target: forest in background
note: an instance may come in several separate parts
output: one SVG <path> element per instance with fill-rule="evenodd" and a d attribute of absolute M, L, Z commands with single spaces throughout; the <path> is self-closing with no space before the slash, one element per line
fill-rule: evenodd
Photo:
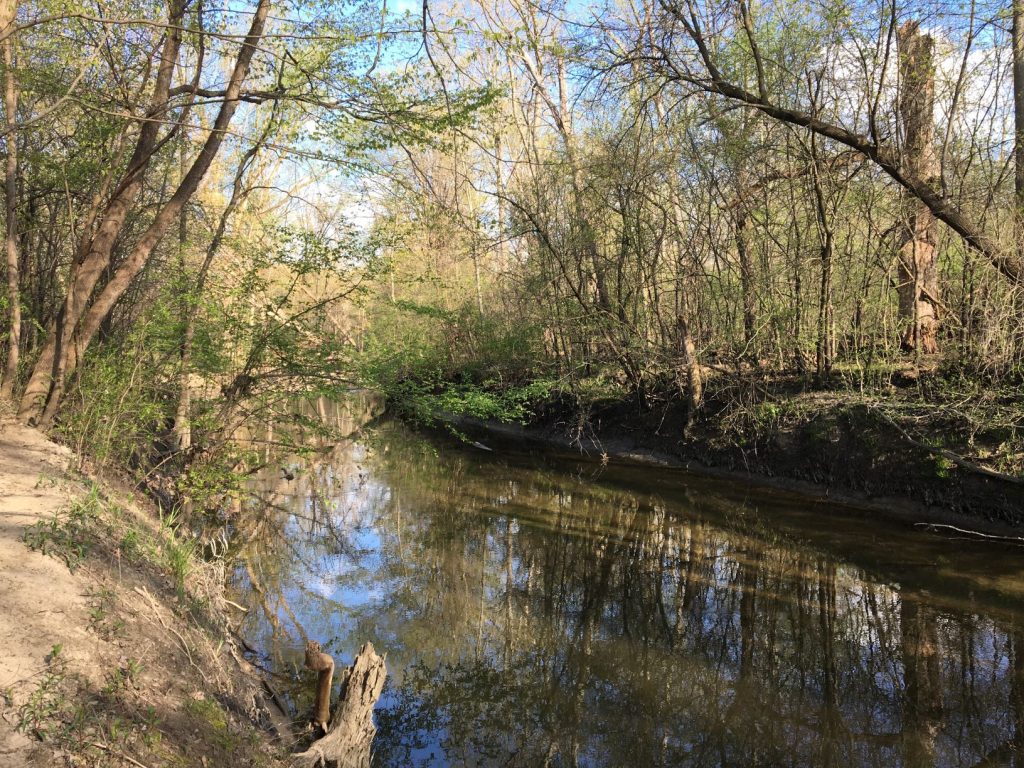
<path fill-rule="evenodd" d="M 852 403 L 931 453 L 938 478 L 956 465 L 1016 476 L 1024 463 L 1021 398 L 1024 358 L 1021 233 L 1024 217 L 1024 3 L 862 2 L 452 2 L 417 5 L 271 3 L 219 8 L 197 2 L 105 2 L 93 7 L 6 0 L 0 4 L 5 164 L 4 394 L 22 419 L 55 430 L 98 465 L 181 471 L 175 492 L 195 501 L 224 490 L 246 458 L 230 439 L 248 419 L 295 418 L 294 399 L 372 386 L 412 421 L 428 422 L 441 411 L 527 422 L 551 415 L 580 436 L 609 406 L 649 415 L 673 439 L 757 446 L 758 436 Z"/>

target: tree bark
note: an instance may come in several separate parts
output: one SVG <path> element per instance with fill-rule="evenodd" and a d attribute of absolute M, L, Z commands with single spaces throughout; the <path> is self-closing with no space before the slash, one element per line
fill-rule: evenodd
<path fill-rule="evenodd" d="M 906 329 L 902 341 L 904 350 L 932 354 L 938 352 L 939 294 L 937 257 L 937 222 L 934 213 L 916 197 L 908 193 L 905 197 L 907 208 L 907 226 L 899 256 L 899 300 L 900 318 Z M 931 37 L 920 33 L 918 22 L 908 21 L 898 29 L 900 87 L 899 114 L 903 125 L 904 163 L 910 173 L 931 186 L 937 180 L 939 172 L 934 143 L 934 83 L 933 42 Z"/>
<path fill-rule="evenodd" d="M 812 134 L 810 145 L 812 154 L 811 163 L 811 173 L 816 215 L 820 237 L 820 252 L 821 274 L 817 326 L 816 353 L 816 372 L 818 376 L 826 376 L 831 373 L 835 350 L 833 327 L 833 261 L 835 236 L 833 223 L 826 202 L 825 193 L 821 179 L 816 139 Z"/>
<path fill-rule="evenodd" d="M 18 94 L 14 70 L 14 36 L 10 29 L 15 20 L 16 0 L 1 0 L 0 5 L 0 31 L 3 35 L 2 48 L 4 71 L 4 104 L 6 135 L 6 156 L 4 189 L 5 205 L 5 250 L 7 274 L 7 297 L 9 305 L 9 324 L 7 356 L 4 373 L 0 382 L 0 398 L 10 399 L 13 395 L 18 373 L 20 350 L 21 306 L 17 214 L 17 176 L 18 172 L 17 139 L 15 129 Z"/>
<path fill-rule="evenodd" d="M 1015 218 L 1017 226 L 1016 236 L 1019 244 L 1024 233 L 1024 0 L 1012 0 L 1012 56 L 1015 135 L 1014 157 L 1015 161 Z"/>
<path fill-rule="evenodd" d="M 691 427 L 703 402 L 703 378 L 696 351 L 696 346 L 685 315 L 685 309 L 681 307 L 677 316 L 677 343 L 679 347 L 678 352 L 681 364 L 681 379 L 685 378 L 687 403 L 686 420 L 685 425 L 687 430 Z"/>
<path fill-rule="evenodd" d="M 677 382 L 686 381 L 685 393 L 687 400 L 687 408 L 684 426 L 684 437 L 691 427 L 703 403 L 703 376 L 688 316 L 692 313 L 693 287 L 685 277 L 683 237 L 683 208 L 678 189 L 671 185 L 668 191 L 670 203 L 673 251 L 677 354 L 680 364 L 677 370 Z M 662 97 L 659 93 L 653 100 L 659 123 L 665 125 L 666 113 Z"/>
<path fill-rule="evenodd" d="M 1011 0 L 1012 24 L 1011 28 L 1014 116 L 1015 139 L 1014 144 L 1015 175 L 1014 192 L 1014 235 L 1018 259 L 1024 260 L 1024 0 Z M 1024 308 L 1024 298 L 1018 290 L 1014 298 L 1018 321 L 1018 328 L 1015 336 L 1018 349 L 1024 349 Z"/>
<path fill-rule="evenodd" d="M 742 205 L 736 212 L 734 234 L 739 266 L 743 321 L 744 356 L 757 359 L 756 340 L 757 308 L 754 288 L 755 274 L 750 252 L 751 221 L 748 211 Z"/>

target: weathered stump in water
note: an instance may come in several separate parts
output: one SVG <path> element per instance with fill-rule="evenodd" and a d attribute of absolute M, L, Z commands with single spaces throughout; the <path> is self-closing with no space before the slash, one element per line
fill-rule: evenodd
<path fill-rule="evenodd" d="M 373 722 L 373 710 L 382 692 L 387 673 L 384 659 L 376 653 L 372 644 L 368 642 L 361 647 L 352 665 L 341 673 L 341 694 L 325 736 L 315 742 L 305 751 L 294 756 L 294 766 L 327 766 L 334 763 L 341 768 L 369 768 L 372 742 L 377 730 Z"/>

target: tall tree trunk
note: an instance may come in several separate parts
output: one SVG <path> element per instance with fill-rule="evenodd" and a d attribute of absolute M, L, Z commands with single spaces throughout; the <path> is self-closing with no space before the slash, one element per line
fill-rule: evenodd
<path fill-rule="evenodd" d="M 676 332 L 678 348 L 678 355 L 681 365 L 681 378 L 685 377 L 687 405 L 685 427 L 686 431 L 691 427 L 698 412 L 703 402 L 703 378 L 697 355 L 695 343 L 686 316 L 687 309 L 682 304 L 678 311 L 676 321 Z"/>
<path fill-rule="evenodd" d="M 821 278 L 819 298 L 818 327 L 818 336 L 816 348 L 816 355 L 817 375 L 826 376 L 831 373 L 834 357 L 833 320 L 833 310 L 832 293 L 833 271 L 832 260 L 834 248 L 832 230 L 829 228 L 824 231 L 820 250 L 821 270 Z"/>
<path fill-rule="evenodd" d="M 603 332 L 610 347 L 614 348 L 619 346 L 612 337 L 614 320 L 613 303 L 608 290 L 604 264 L 600 256 L 596 235 L 586 203 L 586 191 L 585 170 L 579 160 L 569 100 L 565 60 L 563 56 L 555 57 L 557 99 L 552 97 L 542 67 L 542 61 L 539 56 L 535 59 L 522 52 L 520 57 L 538 93 L 546 106 L 562 142 L 569 168 L 573 191 L 575 215 L 579 228 L 579 255 L 575 258 L 580 271 L 586 274 L 592 286 Z M 531 29 L 537 29 L 537 19 L 530 17 Z M 581 302 L 583 311 L 590 311 L 589 307 Z"/>
<path fill-rule="evenodd" d="M 496 234 L 498 239 L 496 247 L 497 257 L 497 267 L 496 271 L 500 274 L 506 267 L 506 214 L 505 210 L 506 200 L 506 190 L 503 170 L 502 143 L 501 132 L 496 132 L 494 138 L 495 174 L 496 206 L 496 217 L 497 221 Z"/>
<path fill-rule="evenodd" d="M 1024 232 L 1024 0 L 1012 0 L 1012 45 L 1015 145 L 1014 151 L 1015 167 L 1015 216 L 1017 227 L 1016 235 L 1018 244 L 1022 242 L 1021 237 Z"/>
<path fill-rule="evenodd" d="M 191 447 L 191 430 L 190 426 L 191 400 L 190 378 L 191 374 L 191 352 L 194 335 L 194 317 L 196 309 L 190 289 L 187 284 L 188 266 L 187 242 L 188 238 L 188 210 L 183 207 L 179 215 L 179 239 L 178 246 L 179 268 L 182 281 L 180 299 L 180 310 L 185 323 L 182 336 L 179 359 L 180 363 L 178 401 L 175 414 L 173 433 L 177 449 L 183 451 Z M 183 128 L 179 136 L 179 151 L 180 181 L 187 171 L 187 130 Z"/>
<path fill-rule="evenodd" d="M 1012 0 L 1012 58 L 1015 138 L 1014 147 L 1015 172 L 1014 199 L 1014 233 L 1018 258 L 1024 256 L 1024 0 Z M 1024 295 L 1018 290 L 1015 295 L 1015 300 L 1018 319 L 1018 330 L 1015 336 L 1018 350 L 1024 349 L 1024 322 L 1019 320 L 1024 317 Z"/>
<path fill-rule="evenodd" d="M 812 154 L 811 169 L 816 215 L 820 236 L 821 279 L 820 283 L 816 349 L 816 371 L 819 376 L 830 375 L 834 357 L 832 284 L 833 280 L 834 228 L 826 203 L 825 194 L 821 178 L 818 158 L 816 137 L 812 134 L 810 144 Z"/>
<path fill-rule="evenodd" d="M 479 222 L 472 233 L 471 255 L 474 273 L 475 292 L 478 310 L 481 316 L 484 314 L 484 305 L 482 291 L 479 247 L 480 241 Z"/>
<path fill-rule="evenodd" d="M 54 325 L 33 368 L 19 405 L 18 415 L 21 420 L 33 419 L 41 414 L 52 393 L 52 386 L 56 381 L 62 383 L 73 335 L 96 285 L 104 271 L 109 267 L 114 246 L 141 189 L 149 163 L 158 147 L 158 131 L 168 110 L 168 97 L 181 46 L 185 0 L 172 0 L 150 106 L 140 128 L 137 142 L 126 171 L 104 209 L 94 235 L 85 229 L 72 267 L 64 300 Z"/>
<path fill-rule="evenodd" d="M 906 194 L 907 226 L 899 256 L 899 300 L 900 318 L 906 330 L 902 340 L 903 350 L 931 354 L 938 351 L 939 297 L 937 254 L 937 221 L 931 210 L 913 195 Z M 903 127 L 903 162 L 908 172 L 931 186 L 938 179 L 938 164 L 933 142 L 934 79 L 933 42 L 931 37 L 920 33 L 918 22 L 908 21 L 898 29 L 900 87 L 899 112 Z"/>
<path fill-rule="evenodd" d="M 677 380 L 686 382 L 685 390 L 687 401 L 687 407 L 684 434 L 689 430 L 703 402 L 703 373 L 700 366 L 689 320 L 693 302 L 692 285 L 688 285 L 684 263 L 685 250 L 683 244 L 683 208 L 678 189 L 674 185 L 669 188 L 673 251 L 677 356 L 681 364 L 677 374 Z M 659 123 L 665 125 L 666 112 L 660 93 L 653 99 Z"/>
<path fill-rule="evenodd" d="M 186 313 L 180 356 L 179 395 L 173 431 L 177 449 L 181 451 L 188 450 L 192 444 L 191 415 L 191 396 L 190 385 L 192 352 L 194 343 L 196 318 L 199 302 L 203 294 L 211 266 L 222 245 L 229 221 L 248 193 L 248 189 L 245 185 L 245 179 L 256 157 L 272 133 L 277 116 L 272 116 L 258 139 L 240 159 L 234 175 L 230 197 L 219 219 L 217 227 L 208 245 L 203 262 L 197 275 L 195 286 L 187 294 L 185 303 Z"/>
<path fill-rule="evenodd" d="M 99 294 L 83 318 L 71 343 L 60 350 L 54 365 L 55 377 L 41 417 L 41 424 L 48 424 L 55 414 L 63 393 L 64 378 L 72 373 L 101 324 L 147 262 L 157 245 L 189 199 L 193 196 L 216 156 L 238 105 L 242 85 L 248 74 L 249 66 L 261 38 L 270 6 L 270 0 L 261 0 L 253 16 L 249 31 L 242 45 L 214 125 L 203 147 L 174 193 L 139 239 Z"/>
<path fill-rule="evenodd" d="M 0 387 L 0 398 L 10 399 L 13 395 L 18 372 L 20 350 L 21 306 L 17 216 L 17 176 L 18 172 L 17 141 L 15 129 L 18 95 L 14 70 L 14 35 L 10 28 L 14 22 L 16 10 L 15 0 L 0 0 L 0 34 L 4 35 L 2 50 L 4 70 L 4 103 L 6 138 L 6 156 L 4 189 L 5 203 L 5 250 L 7 274 L 7 297 L 9 305 L 9 323 L 7 359 Z"/>
<path fill-rule="evenodd" d="M 735 216 L 735 240 L 739 265 L 741 289 L 743 322 L 744 356 L 757 358 L 755 343 L 757 315 L 756 310 L 756 300 L 754 290 L 754 267 L 751 259 L 750 248 L 751 220 L 748 212 L 741 205 Z"/>

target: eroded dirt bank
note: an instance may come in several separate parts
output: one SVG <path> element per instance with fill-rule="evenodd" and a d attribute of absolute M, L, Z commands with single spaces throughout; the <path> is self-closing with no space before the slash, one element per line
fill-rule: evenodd
<path fill-rule="evenodd" d="M 275 766 L 282 752 L 266 731 L 268 712 L 257 679 L 235 645 L 227 626 L 232 607 L 222 597 L 223 566 L 194 557 L 193 544 L 178 539 L 143 501 L 109 483 L 97 483 L 76 471 L 76 457 L 38 432 L 2 418 L 0 434 L 0 648 L 0 768 L 31 766 Z"/>
<path fill-rule="evenodd" d="M 815 394 L 763 405 L 743 419 L 711 418 L 685 429 L 679 409 L 643 410 L 630 403 L 612 402 L 593 407 L 583 420 L 569 403 L 549 402 L 525 426 L 443 414 L 440 420 L 464 436 L 493 445 L 540 447 L 601 461 L 611 460 L 660 466 L 763 484 L 874 509 L 884 514 L 915 522 L 962 526 L 996 535 L 1019 536 L 1024 524 L 1024 478 L 1001 472 L 942 445 L 944 434 L 955 450 L 956 425 L 945 426 L 935 418 L 928 423 L 932 433 L 924 438 L 912 432 L 922 421 L 902 423 L 865 400 Z"/>

